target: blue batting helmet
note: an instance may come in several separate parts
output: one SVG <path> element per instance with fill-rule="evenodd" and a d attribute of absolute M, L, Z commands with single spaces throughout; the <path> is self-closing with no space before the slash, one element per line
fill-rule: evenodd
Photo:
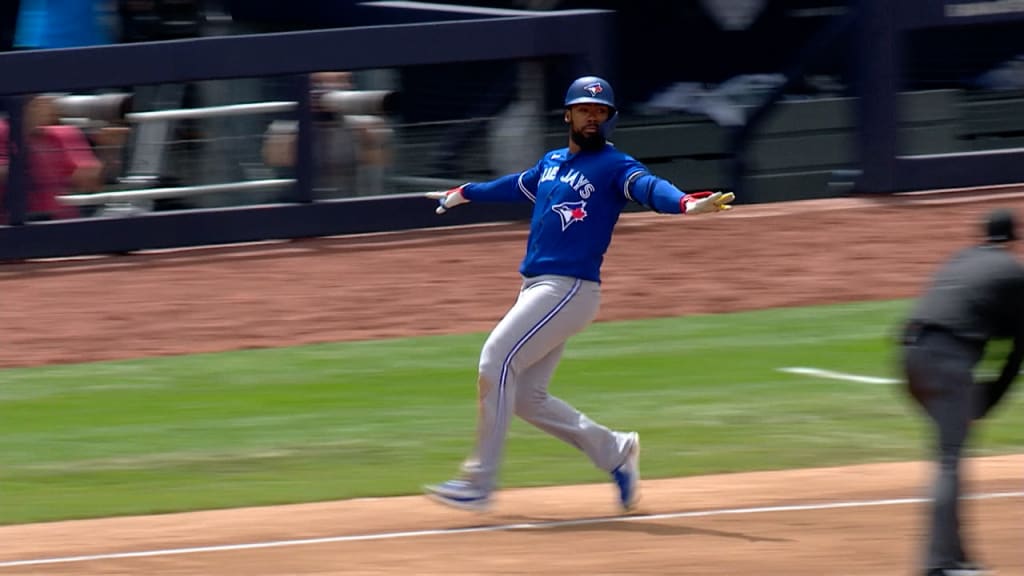
<path fill-rule="evenodd" d="M 572 82 L 567 91 L 564 104 L 566 108 L 577 104 L 590 103 L 608 106 L 611 110 L 609 117 L 601 126 L 601 135 L 607 139 L 611 134 L 617 122 L 618 116 L 613 87 L 605 79 L 595 76 L 583 76 Z"/>
<path fill-rule="evenodd" d="M 596 76 L 583 76 L 572 82 L 567 91 L 564 105 L 568 107 L 576 104 L 587 103 L 592 103 L 605 105 L 616 111 L 614 92 L 610 84 L 605 80 Z"/>

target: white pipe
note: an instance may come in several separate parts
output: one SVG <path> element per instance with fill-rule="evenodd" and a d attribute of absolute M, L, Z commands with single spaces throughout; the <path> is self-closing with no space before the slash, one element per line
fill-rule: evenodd
<path fill-rule="evenodd" d="M 290 112 L 297 108 L 297 102 L 289 101 L 271 101 L 182 109 L 162 110 L 127 113 L 125 119 L 132 123 L 231 116 L 238 115 Z M 396 93 L 385 90 L 333 90 L 325 93 L 322 97 L 324 106 L 330 110 L 348 115 L 358 114 L 369 115 L 381 114 L 382 104 Z"/>
<path fill-rule="evenodd" d="M 80 194 L 57 196 L 58 200 L 64 204 L 78 206 L 104 204 L 114 202 L 129 202 L 135 200 L 149 200 L 165 198 L 173 198 L 225 192 L 253 191 L 277 188 L 295 184 L 295 179 L 267 179 L 242 182 L 176 187 L 155 188 L 139 190 L 118 191 L 89 194 Z"/>
<path fill-rule="evenodd" d="M 288 112 L 296 109 L 297 103 L 288 101 L 277 101 L 275 102 L 262 102 L 184 109 L 162 110 L 130 113 L 125 115 L 126 120 L 133 123 L 162 120 L 173 120 L 216 117 L 239 115 L 269 113 Z"/>

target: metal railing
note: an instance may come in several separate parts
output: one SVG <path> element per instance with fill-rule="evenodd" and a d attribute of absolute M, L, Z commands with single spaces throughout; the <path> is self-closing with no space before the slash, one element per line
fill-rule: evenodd
<path fill-rule="evenodd" d="M 139 154 L 141 149 L 148 149 L 149 154 L 162 155 L 167 147 L 163 139 L 168 130 L 147 130 L 146 124 L 248 115 L 295 113 L 299 107 L 299 101 L 273 101 L 179 109 L 130 112 L 130 94 L 108 94 L 96 96 L 70 96 L 59 98 L 58 107 L 62 115 L 71 115 L 64 121 L 99 122 L 123 122 L 142 127 L 141 138 L 133 154 Z M 119 179 L 119 185 L 128 189 L 95 193 L 67 194 L 57 197 L 65 205 L 87 206 L 178 198 L 233 192 L 254 192 L 287 188 L 298 183 L 294 178 L 261 179 L 198 185 L 167 187 L 144 187 L 159 180 L 159 174 L 130 173 Z M 392 110 L 398 92 L 386 90 L 332 90 L 319 95 L 321 104 L 325 110 L 342 115 L 358 124 L 376 120 L 383 125 L 385 115 Z M 151 162 L 158 166 L 163 163 Z"/>
<path fill-rule="evenodd" d="M 610 39 L 613 12 L 602 10 L 563 10 L 495 15 L 466 13 L 459 8 L 408 2 L 366 2 L 365 9 L 381 16 L 379 23 L 357 27 L 243 36 L 225 36 L 51 50 L 35 50 L 0 53 L 0 93 L 10 114 L 11 153 L 5 201 L 9 226 L 0 226 L 0 259 L 128 252 L 141 249 L 454 225 L 521 217 L 519 208 L 473 211 L 443 219 L 435 218 L 432 210 L 421 211 L 421 194 L 313 202 L 313 111 L 309 73 L 328 70 L 367 70 L 462 62 L 563 60 L 567 76 L 588 72 L 613 76 Z M 279 205 L 147 213 L 136 217 L 79 219 L 26 225 L 24 133 L 20 109 L 29 94 L 56 92 L 72 93 L 118 86 L 160 85 L 210 80 L 290 76 L 295 102 L 291 111 L 297 124 L 294 184 Z"/>

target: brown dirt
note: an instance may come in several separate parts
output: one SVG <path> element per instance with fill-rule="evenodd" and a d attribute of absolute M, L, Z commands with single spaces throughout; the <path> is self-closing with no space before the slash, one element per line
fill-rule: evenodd
<path fill-rule="evenodd" d="M 443 532 L 447 528 L 593 518 L 614 514 L 607 485 L 504 491 L 491 515 L 478 516 L 446 510 L 414 497 L 0 527 L 0 574 L 645 574 L 843 576 L 910 574 L 920 546 L 921 502 L 837 508 L 681 515 L 695 511 L 919 497 L 927 484 L 925 464 L 911 463 L 646 481 L 641 515 L 628 522 L 595 522 L 476 532 Z M 0 291 L 5 299 L 0 368 L 341 340 L 489 330 L 512 301 L 518 285 L 516 269 L 526 235 L 522 224 L 326 239 L 0 265 Z M 951 251 L 978 239 L 977 220 L 994 206 L 1009 206 L 1024 214 L 1021 191 L 1002 190 L 878 199 L 845 199 L 740 207 L 730 214 L 693 218 L 641 214 L 624 216 L 606 261 L 601 321 L 913 296 L 939 261 Z M 1024 499 L 1017 496 L 967 502 L 970 542 L 1005 575 L 1024 575 L 1024 556 L 1019 547 Z M 5 567 L 17 560 L 438 529 L 437 533 L 290 545 Z M 972 460 L 970 488 L 976 492 L 1019 491 L 1024 455 Z"/>

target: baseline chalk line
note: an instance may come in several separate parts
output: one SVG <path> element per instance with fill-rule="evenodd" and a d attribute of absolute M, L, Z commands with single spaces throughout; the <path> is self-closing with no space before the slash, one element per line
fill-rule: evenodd
<path fill-rule="evenodd" d="M 670 513 L 606 517 L 480 526 L 462 528 L 432 529 L 300 539 L 163 549 L 128 552 L 116 552 L 87 555 L 19 560 L 0 562 L 0 568 L 4 568 L 165 556 L 311 545 L 424 537 L 431 536 L 482 533 L 521 530 L 534 530 L 627 522 L 781 512 L 795 512 L 917 504 L 928 502 L 926 498 L 890 499 L 738 508 L 732 508 Z M 972 500 L 984 500 L 1018 498 L 1024 497 L 1023 492 L 984 493 L 963 497 Z"/>

